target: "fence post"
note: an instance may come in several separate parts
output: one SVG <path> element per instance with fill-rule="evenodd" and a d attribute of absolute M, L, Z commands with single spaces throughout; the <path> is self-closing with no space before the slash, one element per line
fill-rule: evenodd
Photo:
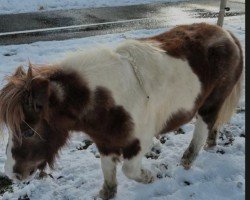
<path fill-rule="evenodd" d="M 222 27 L 224 19 L 226 4 L 227 4 L 227 0 L 221 0 L 220 5 L 220 9 L 218 17 L 217 25 Z"/>

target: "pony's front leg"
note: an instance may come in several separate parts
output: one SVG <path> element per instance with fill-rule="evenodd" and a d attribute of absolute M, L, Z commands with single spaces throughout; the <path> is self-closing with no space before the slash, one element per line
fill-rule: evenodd
<path fill-rule="evenodd" d="M 154 181 L 154 177 L 151 172 L 151 171 L 142 167 L 142 159 L 146 152 L 147 148 L 145 148 L 141 147 L 141 151 L 136 155 L 129 159 L 124 159 L 123 165 L 122 169 L 124 174 L 129 178 L 135 180 L 135 181 L 145 183 L 145 184 L 150 183 Z M 152 140 L 151 139 L 149 143 L 148 141 L 146 146 L 149 147 Z"/>
<path fill-rule="evenodd" d="M 101 155 L 101 165 L 104 177 L 104 182 L 102 188 L 99 193 L 99 197 L 103 199 L 103 200 L 107 200 L 114 197 L 117 191 L 117 187 L 116 170 L 116 157 L 112 156 L 109 156 Z"/>

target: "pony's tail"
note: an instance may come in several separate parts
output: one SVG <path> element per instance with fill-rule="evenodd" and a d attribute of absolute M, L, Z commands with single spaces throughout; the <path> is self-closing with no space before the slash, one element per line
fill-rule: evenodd
<path fill-rule="evenodd" d="M 239 100 L 241 96 L 243 83 L 244 77 L 244 66 L 243 53 L 242 48 L 238 39 L 229 31 L 227 31 L 230 35 L 234 41 L 237 46 L 239 50 L 240 58 L 239 63 L 237 67 L 241 70 L 241 74 L 238 79 L 231 92 L 226 98 L 219 112 L 216 120 L 214 126 L 215 129 L 219 129 L 224 123 L 227 123 L 235 112 L 237 106 L 239 102 Z"/>
<path fill-rule="evenodd" d="M 227 97 L 224 102 L 220 110 L 214 125 L 214 128 L 218 129 L 225 123 L 227 123 L 235 112 L 235 110 L 238 104 L 241 94 L 242 90 L 243 76 L 243 71 L 240 77 L 234 86 L 231 92 Z"/>

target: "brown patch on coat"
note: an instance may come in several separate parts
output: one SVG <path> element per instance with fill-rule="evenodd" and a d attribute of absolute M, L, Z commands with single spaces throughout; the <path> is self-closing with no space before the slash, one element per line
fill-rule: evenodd
<path fill-rule="evenodd" d="M 199 23 L 197 24 L 185 25 L 177 26 L 169 31 L 153 37 L 144 39 L 141 40 L 151 40 L 160 42 L 162 50 L 165 50 L 167 54 L 176 58 L 187 60 L 193 71 L 198 77 L 202 85 L 202 91 L 195 103 L 195 105 L 192 111 L 182 111 L 175 113 L 167 123 L 167 127 L 163 130 L 170 131 L 181 125 L 190 121 L 197 111 L 208 125 L 210 129 L 212 129 L 219 111 L 223 103 L 232 90 L 241 75 L 243 66 L 243 60 L 241 46 L 237 39 L 231 34 L 234 40 L 233 43 L 221 28 L 215 25 L 211 25 L 204 23 Z M 179 121 L 177 123 L 175 119 Z"/>
<path fill-rule="evenodd" d="M 115 154 L 119 155 L 125 153 L 125 157 L 127 150 L 128 146 L 134 147 L 134 141 L 137 139 L 133 139 L 132 135 L 134 125 L 132 120 L 129 114 L 122 106 L 116 105 L 111 93 L 109 90 L 103 87 L 97 87 L 93 93 L 91 105 L 88 111 L 86 111 L 77 125 L 79 130 L 82 130 L 88 134 L 93 140 L 96 144 L 100 152 L 104 155 Z M 138 147 L 131 149 L 129 157 L 136 155 L 139 152 Z M 139 140 L 135 145 L 139 146 Z"/>
<path fill-rule="evenodd" d="M 136 155 L 141 150 L 140 143 L 138 139 L 135 139 L 134 141 L 124 148 L 123 149 L 123 156 L 125 159 L 129 159 Z"/>
<path fill-rule="evenodd" d="M 57 154 L 60 148 L 64 146 L 69 138 L 69 131 L 74 130 L 77 123 L 80 119 L 81 113 L 89 106 L 90 100 L 90 91 L 88 85 L 82 77 L 74 71 L 66 69 L 61 69 L 52 74 L 49 75 L 48 78 L 50 82 L 55 82 L 62 86 L 65 94 L 63 99 L 57 96 L 56 89 L 51 87 L 52 91 L 49 98 L 49 120 L 47 124 L 47 129 L 49 133 L 47 136 L 48 145 L 48 151 L 49 151 L 47 160 L 50 165 L 52 165 Z"/>

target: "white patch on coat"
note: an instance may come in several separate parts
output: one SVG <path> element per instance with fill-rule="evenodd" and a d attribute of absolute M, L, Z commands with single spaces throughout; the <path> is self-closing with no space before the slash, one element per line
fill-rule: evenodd
<path fill-rule="evenodd" d="M 6 151 L 7 160 L 6 161 L 4 167 L 5 174 L 11 179 L 15 178 L 14 176 L 15 174 L 13 172 L 13 168 L 15 164 L 15 160 L 13 158 L 11 150 L 12 150 L 13 146 L 13 138 L 12 134 L 9 134 L 8 143 Z"/>
<path fill-rule="evenodd" d="M 101 155 L 101 165 L 105 181 L 106 181 L 106 185 L 107 184 L 110 186 L 115 186 L 117 184 L 116 175 L 116 162 L 114 160 L 114 156 L 109 156 Z"/>
<path fill-rule="evenodd" d="M 208 135 L 208 128 L 206 123 L 205 123 L 200 115 L 199 114 L 195 125 L 195 129 L 193 135 L 192 141 L 191 142 L 194 148 L 194 154 L 198 153 L 200 150 L 204 145 Z"/>
<path fill-rule="evenodd" d="M 54 91 L 56 94 L 56 95 L 61 102 L 63 101 L 65 97 L 65 93 L 63 87 L 60 83 L 54 81 L 50 83 L 52 84 L 51 85 L 52 89 L 54 89 Z"/>

